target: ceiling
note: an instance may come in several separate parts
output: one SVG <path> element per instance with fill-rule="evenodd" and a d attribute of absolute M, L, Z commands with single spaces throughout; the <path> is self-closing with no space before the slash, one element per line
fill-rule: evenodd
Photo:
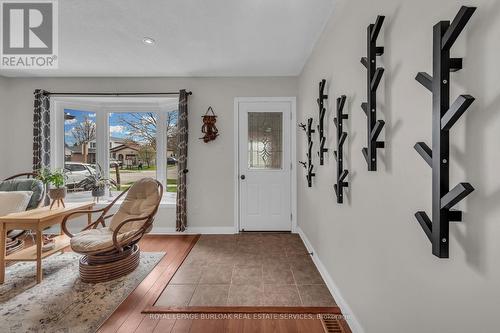
<path fill-rule="evenodd" d="M 59 69 L 53 70 L 6 71 L 0 69 L 0 74 L 6 76 L 291 76 L 298 75 L 331 14 L 335 0 L 113 0 L 59 0 Z M 157 42 L 153 45 L 146 45 L 141 41 L 145 36 L 151 37 Z"/>

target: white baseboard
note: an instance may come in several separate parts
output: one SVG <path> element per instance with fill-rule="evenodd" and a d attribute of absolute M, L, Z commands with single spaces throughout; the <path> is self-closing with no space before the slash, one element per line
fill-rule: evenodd
<path fill-rule="evenodd" d="M 174 227 L 154 227 L 150 233 L 151 234 L 234 234 L 235 232 L 234 226 L 226 227 L 189 227 L 183 232 L 177 232 Z"/>
<path fill-rule="evenodd" d="M 301 228 L 297 225 L 297 231 L 304 243 L 309 252 L 313 252 L 312 258 L 317 268 L 320 273 L 337 304 L 341 310 L 350 328 L 353 333 L 363 333 L 364 331 L 362 327 L 349 306 L 345 300 L 342 296 L 340 291 L 338 287 L 335 283 L 318 256 L 317 253 Z"/>

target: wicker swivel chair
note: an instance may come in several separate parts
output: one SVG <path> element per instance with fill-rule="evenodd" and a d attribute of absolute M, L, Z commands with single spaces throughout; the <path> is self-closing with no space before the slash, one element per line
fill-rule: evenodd
<path fill-rule="evenodd" d="M 145 178 L 138 181 L 127 190 L 122 193 L 111 203 L 102 209 L 74 212 L 64 217 L 62 224 L 62 231 L 71 238 L 70 245 L 73 251 L 82 254 L 79 264 L 81 281 L 94 283 L 112 280 L 128 274 L 138 267 L 140 252 L 138 242 L 143 236 L 150 231 L 163 195 L 163 186 L 153 178 Z M 96 221 L 88 225 L 79 233 L 74 235 L 69 232 L 67 227 L 68 219 L 72 214 L 101 213 Z M 126 192 L 125 198 L 115 214 L 108 214 L 109 211 Z M 111 219 L 109 227 L 105 225 L 106 219 Z M 103 226 L 98 228 L 99 224 Z"/>
<path fill-rule="evenodd" d="M 0 182 L 0 191 L 32 191 L 33 193 L 26 209 L 27 210 L 33 209 L 42 206 L 45 198 L 45 191 L 43 183 L 39 180 L 35 179 L 36 175 L 35 173 L 21 173 L 7 178 Z M 6 250 L 6 254 L 8 255 L 24 248 L 24 243 L 23 236 L 26 234 L 27 230 L 11 230 L 7 233 Z"/>

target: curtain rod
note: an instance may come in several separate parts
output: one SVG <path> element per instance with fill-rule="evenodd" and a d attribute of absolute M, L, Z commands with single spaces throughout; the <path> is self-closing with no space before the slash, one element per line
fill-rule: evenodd
<path fill-rule="evenodd" d="M 70 96 L 130 96 L 153 95 L 179 95 L 179 92 L 139 92 L 117 93 L 79 93 L 57 92 L 48 92 L 45 94 L 49 95 Z M 192 95 L 192 92 L 187 92 L 188 95 Z"/>

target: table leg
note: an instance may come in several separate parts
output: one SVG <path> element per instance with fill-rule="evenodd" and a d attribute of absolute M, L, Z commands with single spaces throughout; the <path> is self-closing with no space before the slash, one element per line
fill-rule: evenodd
<path fill-rule="evenodd" d="M 42 267 L 42 261 L 41 257 L 42 253 L 43 235 L 42 231 L 40 230 L 36 230 L 36 237 L 37 257 L 37 261 L 36 259 L 37 265 L 37 283 L 41 283 L 43 274 Z"/>
<path fill-rule="evenodd" d="M 60 231 L 59 235 L 62 236 L 64 235 L 64 232 L 63 232 L 61 224 L 59 224 Z M 61 249 L 60 254 L 62 254 L 66 251 L 63 249 L 65 248 Z"/>
<path fill-rule="evenodd" d="M 5 267 L 6 261 L 5 263 L 6 249 L 6 231 L 5 227 L 3 223 L 0 223 L 0 284 L 3 284 L 5 279 Z"/>
<path fill-rule="evenodd" d="M 92 214 L 90 213 L 86 214 L 88 215 L 87 222 L 89 226 L 92 222 Z"/>

